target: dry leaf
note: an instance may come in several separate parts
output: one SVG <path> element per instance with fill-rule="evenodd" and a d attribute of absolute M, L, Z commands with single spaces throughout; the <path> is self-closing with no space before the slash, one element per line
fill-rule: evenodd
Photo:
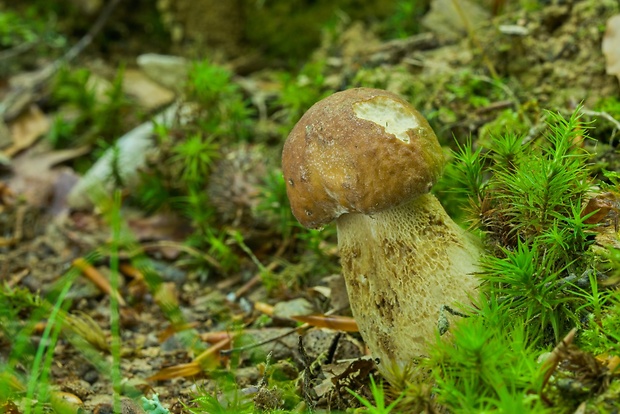
<path fill-rule="evenodd" d="M 101 274 L 97 269 L 82 258 L 78 258 L 73 261 L 73 266 L 80 270 L 84 276 L 99 288 L 103 292 L 108 295 L 111 295 L 113 291 L 108 278 Z M 115 294 L 118 301 L 121 306 L 125 306 L 126 303 L 120 293 L 116 292 Z"/>
<path fill-rule="evenodd" d="M 45 208 L 55 208 L 59 205 L 65 205 L 68 190 L 60 186 L 56 188 L 59 183 L 58 178 L 62 171 L 52 168 L 56 165 L 83 155 L 90 151 L 90 147 L 80 147 L 64 150 L 47 152 L 38 154 L 34 151 L 30 150 L 16 157 L 12 164 L 13 175 L 7 183 L 14 193 L 19 195 L 25 199 L 28 205 Z M 73 185 L 75 181 L 68 180 L 61 184 Z M 63 177 L 64 181 L 69 177 Z"/>
<path fill-rule="evenodd" d="M 220 361 L 220 356 L 219 352 L 230 345 L 231 338 L 226 338 L 213 345 L 199 355 L 191 362 L 168 367 L 162 369 L 152 376 L 146 379 L 149 381 L 165 380 L 174 378 L 195 376 L 218 366 Z"/>
<path fill-rule="evenodd" d="M 157 335 L 158 340 L 161 344 L 174 335 L 178 332 L 185 330 L 194 329 L 198 328 L 199 326 L 198 322 L 192 322 L 190 323 L 186 323 L 168 326 L 168 327 Z"/>
<path fill-rule="evenodd" d="M 164 368 L 160 370 L 155 374 L 147 378 L 148 381 L 152 381 L 167 380 L 175 378 L 186 377 L 192 377 L 202 373 L 203 372 L 202 368 L 199 363 L 193 362 L 181 364 Z"/>
<path fill-rule="evenodd" d="M 9 126 L 12 142 L 11 146 L 2 151 L 7 157 L 11 157 L 21 151 L 31 146 L 38 138 L 49 130 L 50 122 L 43 112 L 35 105 L 31 105 L 28 110 L 17 117 Z"/>
<path fill-rule="evenodd" d="M 126 69 L 124 74 L 123 85 L 123 90 L 129 95 L 135 98 L 141 106 L 148 110 L 159 108 L 172 102 L 175 97 L 174 92 L 161 86 L 152 80 L 140 70 L 132 69 Z"/>

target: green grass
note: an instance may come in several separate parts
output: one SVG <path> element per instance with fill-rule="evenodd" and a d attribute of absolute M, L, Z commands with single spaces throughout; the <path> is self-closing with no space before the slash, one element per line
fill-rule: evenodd
<path fill-rule="evenodd" d="M 121 365 L 121 352 L 122 342 L 120 328 L 120 322 L 119 299 L 115 293 L 110 296 L 110 322 L 112 366 L 111 375 L 114 396 L 113 403 L 114 412 L 121 412 L 121 407 L 120 395 L 122 378 Z M 121 195 L 119 190 L 114 193 L 112 208 L 110 212 L 109 220 L 112 234 L 110 246 L 110 284 L 112 292 L 119 292 L 120 279 L 119 266 L 119 255 L 122 226 L 121 209 Z"/>
<path fill-rule="evenodd" d="M 58 320 L 60 310 L 69 305 L 65 300 L 67 295 L 72 285 L 71 280 L 66 280 L 54 303 L 46 323 L 45 328 L 41 336 L 41 341 L 36 351 L 30 372 L 28 378 L 27 384 L 25 413 L 29 414 L 34 411 L 38 413 L 43 411 L 43 405 L 37 404 L 33 407 L 31 402 L 37 400 L 41 402 L 49 401 L 50 397 L 49 394 L 50 380 L 49 376 L 54 357 L 54 351 L 60 332 L 63 322 Z"/>
<path fill-rule="evenodd" d="M 62 402 L 56 396 L 56 391 L 51 385 L 51 368 L 54 361 L 54 351 L 61 334 L 71 342 L 78 336 L 73 316 L 67 313 L 72 303 L 67 298 L 75 280 L 80 274 L 77 268 L 73 268 L 57 281 L 53 290 L 45 297 L 30 293 L 24 289 L 11 288 L 5 283 L 0 290 L 0 302 L 3 310 L 0 314 L 0 326 L 4 335 L 12 340 L 12 349 L 7 361 L 0 364 L 0 401 L 22 399 L 25 413 L 41 413 L 48 407 L 62 409 Z M 40 321 L 46 321 L 38 346 L 33 347 L 31 341 L 35 327 Z M 72 342 L 86 353 L 92 350 L 92 345 L 87 342 L 90 338 L 83 336 L 81 345 Z M 104 360 L 93 358 L 93 364 L 108 367 Z M 22 324 L 16 315 L 29 314 L 28 319 Z M 94 260 L 98 255 L 92 255 L 86 260 Z M 22 369 L 27 369 L 27 375 L 21 375 Z"/>

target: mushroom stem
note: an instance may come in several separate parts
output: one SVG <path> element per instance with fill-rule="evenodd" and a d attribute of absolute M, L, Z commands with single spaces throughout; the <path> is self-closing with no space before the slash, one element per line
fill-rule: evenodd
<path fill-rule="evenodd" d="M 474 275 L 482 248 L 474 237 L 462 229 L 450 218 L 433 194 L 424 194 L 405 204 L 370 215 L 358 214 L 344 214 L 337 219 L 338 241 L 342 265 L 353 314 L 358 324 L 361 334 L 373 355 L 380 358 L 380 371 L 390 381 L 398 380 L 398 369 L 403 370 L 417 358 L 427 355 L 428 343 L 435 340 L 441 305 L 470 304 L 472 295 L 479 284 Z"/>

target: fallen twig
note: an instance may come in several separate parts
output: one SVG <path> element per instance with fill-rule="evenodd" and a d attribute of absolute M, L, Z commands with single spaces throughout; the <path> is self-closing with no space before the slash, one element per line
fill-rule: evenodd
<path fill-rule="evenodd" d="M 542 364 L 542 369 L 544 373 L 544 376 L 541 388 L 543 391 L 550 378 L 555 371 L 565 352 L 569 345 L 571 345 L 573 341 L 576 334 L 577 329 L 573 328 L 560 342 L 553 350 Z"/>
<path fill-rule="evenodd" d="M 612 116 L 608 113 L 603 111 L 594 111 L 583 108 L 582 113 L 589 116 L 597 116 L 603 118 L 613 124 L 616 130 L 614 134 L 610 139 L 610 145 L 613 146 L 613 140 L 620 131 L 620 121 L 617 120 Z"/>

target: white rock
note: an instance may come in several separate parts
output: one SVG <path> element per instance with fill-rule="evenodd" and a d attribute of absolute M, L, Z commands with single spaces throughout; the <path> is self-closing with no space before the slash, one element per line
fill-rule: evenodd
<path fill-rule="evenodd" d="M 145 122 L 119 138 L 115 146 L 107 150 L 74 187 L 68 197 L 69 206 L 76 209 L 84 209 L 92 207 L 94 198 L 102 192 L 111 193 L 117 184 L 117 177 L 121 181 L 123 186 L 129 188 L 135 187 L 139 182 L 139 170 L 146 165 L 147 155 L 157 150 L 153 136 L 154 122 L 159 124 L 170 125 L 173 121 L 178 110 L 178 104 L 173 104 L 155 117 L 152 121 Z"/>

